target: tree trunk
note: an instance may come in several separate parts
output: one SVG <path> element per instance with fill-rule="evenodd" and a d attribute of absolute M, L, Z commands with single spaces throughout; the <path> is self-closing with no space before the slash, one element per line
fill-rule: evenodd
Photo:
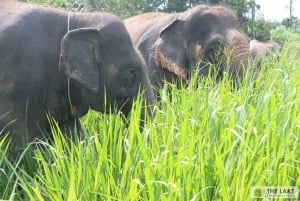
<path fill-rule="evenodd" d="M 252 38 L 254 39 L 256 38 L 255 27 L 255 16 L 256 8 L 255 10 L 256 4 L 255 0 L 251 0 L 251 9 L 252 13 L 251 20 L 251 30 Z"/>

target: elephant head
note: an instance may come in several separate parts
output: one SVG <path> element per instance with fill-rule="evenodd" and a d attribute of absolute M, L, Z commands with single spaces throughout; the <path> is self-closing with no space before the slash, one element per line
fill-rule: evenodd
<path fill-rule="evenodd" d="M 154 104 L 154 97 L 145 62 L 139 52 L 135 49 L 131 39 L 122 21 L 114 15 L 106 13 L 78 13 L 68 12 L 36 5 L 11 2 L 0 6 L 0 92 L 0 140 L 3 134 L 9 133 L 12 149 L 23 148 L 23 142 L 30 142 L 37 138 L 42 138 L 51 131 L 51 124 L 49 118 L 54 119 L 65 134 L 71 134 L 80 129 L 79 117 L 87 113 L 89 108 L 103 112 L 110 112 L 111 106 L 121 111 L 127 116 L 139 91 L 143 93 L 146 103 L 144 108 L 152 111 L 152 107 L 145 107 Z"/>
<path fill-rule="evenodd" d="M 228 74 L 234 78 L 242 76 L 245 70 L 247 62 L 250 57 L 249 46 L 249 41 L 247 37 L 241 30 L 237 19 L 232 10 L 222 6 L 216 6 L 200 5 L 181 13 L 170 14 L 160 13 L 154 13 L 144 14 L 127 19 L 125 23 L 135 43 L 139 48 L 145 58 L 149 68 L 152 84 L 156 86 L 160 86 L 163 79 L 170 81 L 180 78 L 184 80 L 188 80 L 195 64 L 199 64 L 199 76 L 205 76 L 210 72 L 216 74 L 221 77 L 224 72 L 228 72 Z M 217 65 L 209 65 L 209 63 L 215 64 Z M 140 28 L 136 25 L 139 24 Z"/>
<path fill-rule="evenodd" d="M 254 39 L 250 41 L 250 50 L 252 58 L 258 61 L 259 61 L 265 57 L 271 56 L 271 55 L 275 53 L 279 50 L 280 50 L 280 45 L 275 42 L 268 41 L 266 42 L 259 41 Z"/>
<path fill-rule="evenodd" d="M 70 31 L 63 38 L 61 44 L 61 52 L 59 66 L 60 70 L 74 82 L 74 91 L 71 87 L 71 102 L 75 107 L 79 96 L 83 105 L 88 106 L 95 110 L 103 112 L 108 111 L 108 107 L 114 105 L 126 115 L 131 111 L 133 101 L 136 97 L 139 91 L 144 93 L 147 104 L 154 105 L 154 97 L 151 86 L 145 63 L 143 59 L 134 48 L 131 40 L 128 34 L 123 34 L 127 32 L 123 24 L 121 23 L 113 23 L 99 29 L 93 28 L 81 28 Z M 79 91 L 78 88 L 84 88 Z"/>

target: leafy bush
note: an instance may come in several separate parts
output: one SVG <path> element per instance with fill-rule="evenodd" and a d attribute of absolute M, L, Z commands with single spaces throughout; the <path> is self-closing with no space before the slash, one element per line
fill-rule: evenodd
<path fill-rule="evenodd" d="M 282 54 L 285 54 L 285 56 L 289 57 L 290 61 L 298 61 L 300 57 L 300 33 L 298 33 L 291 29 L 287 28 L 283 26 L 280 26 L 275 29 L 271 31 L 271 40 L 272 40 L 280 44 L 282 48 Z"/>
<path fill-rule="evenodd" d="M 74 0 L 24 0 L 27 1 L 29 3 L 33 3 L 43 5 L 59 8 L 62 8 L 67 10 L 71 10 L 73 8 L 73 4 Z"/>
<path fill-rule="evenodd" d="M 272 30 L 271 31 L 271 38 L 272 40 L 277 42 L 281 45 L 283 46 L 284 45 L 293 42 L 299 42 L 300 40 L 300 34 L 296 32 L 289 28 L 287 28 L 284 26 L 279 26 Z"/>

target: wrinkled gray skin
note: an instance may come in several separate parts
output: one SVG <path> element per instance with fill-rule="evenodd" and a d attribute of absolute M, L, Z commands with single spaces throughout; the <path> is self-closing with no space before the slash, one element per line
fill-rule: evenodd
<path fill-rule="evenodd" d="M 241 30 L 236 17 L 230 9 L 219 5 L 213 6 L 203 5 L 199 5 L 185 12 L 172 14 L 162 13 L 146 13 L 129 18 L 124 21 L 126 27 L 135 44 L 141 52 L 144 57 L 148 67 L 152 84 L 157 87 L 161 88 L 164 81 L 188 80 L 194 65 L 200 61 L 200 69 L 199 76 L 205 76 L 210 71 L 221 78 L 225 71 L 234 78 L 241 77 L 244 72 L 245 65 L 250 57 L 249 46 L 249 41 L 247 37 Z M 217 69 L 210 69 L 212 65 L 207 65 L 207 62 L 217 64 Z M 225 56 L 231 58 L 232 65 L 226 68 L 228 61 Z"/>
<path fill-rule="evenodd" d="M 154 104 L 154 97 L 149 78 L 146 72 L 145 62 L 135 49 L 122 21 L 115 16 L 105 13 L 72 13 L 28 4 L 0 3 L 0 126 L 1 136 L 10 131 L 11 145 L 16 149 L 25 138 L 31 141 L 36 138 L 41 138 L 43 133 L 50 130 L 46 114 L 52 115 L 62 129 L 68 133 L 74 129 L 75 121 L 80 128 L 78 118 L 86 114 L 89 108 L 102 112 L 106 111 L 105 100 L 111 104 L 115 104 L 125 115 L 129 113 L 132 103 L 140 88 L 144 91 L 145 98 L 149 104 Z"/>
<path fill-rule="evenodd" d="M 250 50 L 252 58 L 258 61 L 260 61 L 265 57 L 271 56 L 278 51 L 279 51 L 280 47 L 277 43 L 269 41 L 265 42 L 259 41 L 254 39 L 250 41 Z"/>

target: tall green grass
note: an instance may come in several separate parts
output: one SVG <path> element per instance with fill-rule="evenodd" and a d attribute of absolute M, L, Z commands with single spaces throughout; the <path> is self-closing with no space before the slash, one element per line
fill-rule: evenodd
<path fill-rule="evenodd" d="M 84 134 L 70 141 L 65 138 L 53 121 L 53 142 L 40 142 L 39 147 L 27 153 L 17 162 L 10 161 L 6 158 L 5 149 L 1 142 L 0 168 L 0 199 L 13 200 L 56 200 L 152 200 L 215 200 L 230 201 L 253 200 L 250 196 L 250 190 L 252 186 L 300 186 L 300 60 L 291 60 L 284 53 L 276 60 L 262 63 L 261 71 L 254 83 L 253 74 L 249 71 L 238 89 L 232 89 L 230 80 L 226 76 L 220 83 L 208 78 L 198 81 L 195 76 L 188 87 L 178 88 L 168 83 L 160 92 L 161 97 L 158 103 L 155 117 L 147 119 L 143 131 L 139 127 L 139 119 L 141 108 L 141 101 L 137 101 L 127 124 L 120 113 L 107 115 L 91 112 L 82 119 Z"/>

